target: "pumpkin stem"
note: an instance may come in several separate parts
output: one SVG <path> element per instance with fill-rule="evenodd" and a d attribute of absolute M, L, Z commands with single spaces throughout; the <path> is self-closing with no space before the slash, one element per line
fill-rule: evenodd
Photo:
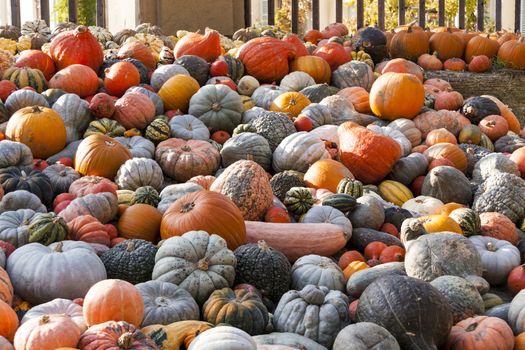
<path fill-rule="evenodd" d="M 115 143 L 114 142 L 105 140 L 104 142 L 106 146 L 113 147 L 115 146 Z"/>
<path fill-rule="evenodd" d="M 187 213 L 191 211 L 195 207 L 195 203 L 194 202 L 190 202 L 188 203 L 184 203 L 181 208 L 180 211 L 182 213 Z"/>
<path fill-rule="evenodd" d="M 488 242 L 486 246 L 487 250 L 493 252 L 497 250 L 497 248 L 494 243 L 490 242 Z"/>
<path fill-rule="evenodd" d="M 191 151 L 191 147 L 187 145 L 185 145 L 181 147 L 181 150 L 185 152 L 189 152 Z"/>
<path fill-rule="evenodd" d="M 208 260 L 207 262 L 206 258 L 202 258 L 204 259 L 199 260 L 198 265 L 197 264 L 198 269 L 203 271 L 207 271 L 209 267 Z"/>
<path fill-rule="evenodd" d="M 132 345 L 133 341 L 133 334 L 130 332 L 125 332 L 127 333 L 123 333 L 119 338 L 117 343 L 120 349 L 127 349 Z"/>
<path fill-rule="evenodd" d="M 135 246 L 134 242 L 129 241 L 127 244 L 127 246 L 126 251 L 129 252 L 133 252 L 131 251 L 135 250 Z"/>
<path fill-rule="evenodd" d="M 63 242 L 58 242 L 58 243 L 55 248 L 54 251 L 58 253 L 64 252 L 63 251 Z"/>
<path fill-rule="evenodd" d="M 88 29 L 86 26 L 82 25 L 78 26 L 76 29 L 76 33 L 83 33 L 89 30 Z"/>
<path fill-rule="evenodd" d="M 32 113 L 38 113 L 42 112 L 42 110 L 40 106 L 32 106 Z"/>
<path fill-rule="evenodd" d="M 267 243 L 263 240 L 259 240 L 258 243 L 258 247 L 262 250 L 266 251 L 269 250 L 269 247 Z"/>
<path fill-rule="evenodd" d="M 221 105 L 218 103 L 216 102 L 212 104 L 211 109 L 216 112 L 220 111 L 221 109 Z"/>
<path fill-rule="evenodd" d="M 475 322 L 471 324 L 466 328 L 465 327 L 465 331 L 469 332 L 473 331 L 477 328 L 478 324 L 479 323 Z"/>
<path fill-rule="evenodd" d="M 50 319 L 50 316 L 46 314 L 47 315 L 43 315 L 40 319 L 40 320 L 39 324 L 42 325 L 48 323 Z"/>

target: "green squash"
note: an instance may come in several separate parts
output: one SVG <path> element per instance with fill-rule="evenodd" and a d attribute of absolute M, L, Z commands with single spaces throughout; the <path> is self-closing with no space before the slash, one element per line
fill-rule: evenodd
<path fill-rule="evenodd" d="M 481 230 L 481 224 L 479 214 L 473 210 L 468 208 L 460 208 L 452 211 L 449 216 L 451 218 L 459 224 L 465 236 L 470 236 L 479 234 Z"/>
<path fill-rule="evenodd" d="M 229 55 L 219 56 L 218 60 L 224 61 L 228 64 L 229 70 L 228 68 L 229 73 L 228 74 L 231 79 L 235 82 L 238 82 L 240 78 L 241 79 L 244 74 L 245 70 L 244 64 L 239 60 Z"/>
<path fill-rule="evenodd" d="M 106 118 L 96 120 L 92 121 L 89 125 L 83 136 L 85 138 L 91 135 L 96 134 L 103 134 L 112 137 L 124 136 L 126 129 L 115 120 L 110 119 Z"/>
<path fill-rule="evenodd" d="M 327 197 L 323 199 L 321 204 L 324 206 L 330 206 L 339 210 L 344 213 L 352 211 L 356 207 L 357 203 L 355 198 L 348 194 L 342 193 L 337 193 L 339 194 L 334 194 Z"/>
<path fill-rule="evenodd" d="M 32 219 L 28 229 L 29 237 L 28 242 L 33 243 L 37 242 L 46 245 L 66 239 L 68 232 L 68 228 L 65 220 L 51 211 L 50 213 L 44 213 L 37 215 Z"/>
<path fill-rule="evenodd" d="M 18 190 L 25 190 L 30 192 L 37 196 L 44 205 L 51 205 L 53 200 L 54 192 L 50 179 L 43 173 L 41 171 L 35 170 L 28 166 L 21 167 L 13 166 L 4 168 L 0 168 L 0 184 L 6 193 L 12 192 Z"/>
<path fill-rule="evenodd" d="M 307 187 L 301 175 L 305 175 L 304 174 L 289 170 L 288 170 L 275 174 L 270 180 L 270 186 L 271 184 L 273 194 L 281 201 L 285 201 L 286 193 L 293 187 Z"/>
<path fill-rule="evenodd" d="M 156 208 L 160 200 L 160 196 L 157 190 L 151 186 L 144 186 L 136 189 L 131 200 L 130 205 L 137 204 L 145 204 L 150 205 Z"/>
<path fill-rule="evenodd" d="M 339 183 L 336 190 L 337 193 L 342 193 L 347 194 L 355 198 L 360 198 L 363 194 L 363 185 L 361 181 L 348 178 L 343 178 Z"/>
<path fill-rule="evenodd" d="M 168 139 L 171 133 L 171 128 L 167 120 L 163 118 L 158 117 L 151 122 L 146 128 L 144 136 L 151 141 L 156 144 Z"/>
<path fill-rule="evenodd" d="M 286 205 L 289 212 L 299 215 L 306 213 L 313 205 L 314 201 L 313 197 L 311 193 L 307 188 L 303 187 L 292 187 L 286 194 L 285 198 L 283 203 Z"/>

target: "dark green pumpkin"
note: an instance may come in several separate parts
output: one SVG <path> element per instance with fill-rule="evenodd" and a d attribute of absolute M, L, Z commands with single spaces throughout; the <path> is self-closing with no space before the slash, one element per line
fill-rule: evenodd
<path fill-rule="evenodd" d="M 9 117 L 9 113 L 3 102 L 0 99 L 0 123 L 4 123 L 4 122 L 8 121 Z"/>
<path fill-rule="evenodd" d="M 394 225 L 399 231 L 401 228 L 402 224 L 404 220 L 408 218 L 412 218 L 412 215 L 408 210 L 397 207 L 390 207 L 386 209 L 385 210 L 385 223 L 390 223 Z"/>
<path fill-rule="evenodd" d="M 449 216 L 451 218 L 459 224 L 462 230 L 464 235 L 468 237 L 469 236 L 480 234 L 481 228 L 481 223 L 479 214 L 473 210 L 468 208 L 460 208 L 452 211 Z"/>
<path fill-rule="evenodd" d="M 185 55 L 177 59 L 176 59 L 174 63 L 183 66 L 196 81 L 202 86 L 207 82 L 208 78 L 209 68 L 209 64 L 203 59 L 197 56 L 191 55 Z"/>
<path fill-rule="evenodd" d="M 228 64 L 229 70 L 229 77 L 235 82 L 237 82 L 244 74 L 244 64 L 239 60 L 229 55 L 224 55 L 226 56 L 221 56 L 220 55 L 219 60 L 224 61 Z"/>
<path fill-rule="evenodd" d="M 307 97 L 313 103 L 318 103 L 322 101 L 326 97 L 334 95 L 340 90 L 333 86 L 326 84 L 316 84 L 306 87 L 299 92 Z"/>
<path fill-rule="evenodd" d="M 98 75 L 100 78 L 104 79 L 105 77 L 105 71 L 106 69 L 111 67 L 114 64 L 118 62 L 120 62 L 120 60 L 116 58 L 105 58 L 99 70 Z"/>
<path fill-rule="evenodd" d="M 67 92 L 61 89 L 50 88 L 41 93 L 46 99 L 49 105 L 50 106 L 51 106 L 63 95 L 67 93 Z"/>
<path fill-rule="evenodd" d="M 513 133 L 510 133 L 498 139 L 494 144 L 494 148 L 496 152 L 505 153 L 512 153 L 516 150 L 520 148 L 525 146 L 525 139 Z"/>
<path fill-rule="evenodd" d="M 44 213 L 34 216 L 28 228 L 28 243 L 39 243 L 46 245 L 66 239 L 68 232 L 68 228 L 64 219 L 58 216 L 54 212 Z"/>
<path fill-rule="evenodd" d="M 293 187 L 305 187 L 306 185 L 301 176 L 298 176 L 297 172 L 291 171 L 285 171 L 275 174 L 270 180 L 270 186 L 271 184 L 273 194 L 281 201 L 284 201 L 287 192 Z"/>
<path fill-rule="evenodd" d="M 160 197 L 157 190 L 151 186 L 143 186 L 135 190 L 133 197 L 131 201 L 130 205 L 139 204 L 145 204 L 150 205 L 154 207 L 158 207 L 157 206 L 160 201 Z"/>
<path fill-rule="evenodd" d="M 525 264 L 525 240 L 520 240 L 517 245 L 517 247 L 520 252 L 521 260 L 521 264 Z"/>
<path fill-rule="evenodd" d="M 108 279 L 121 279 L 129 282 L 135 284 L 146 282 L 152 279 L 152 273 L 155 262 L 155 256 L 157 252 L 157 248 L 151 243 L 144 240 L 136 239 L 129 239 L 118 244 L 109 250 L 104 252 L 100 257 L 106 268 Z"/>
<path fill-rule="evenodd" d="M 467 117 L 473 124 L 477 124 L 485 117 L 489 115 L 500 115 L 501 111 L 495 102 L 488 98 L 479 96 L 475 96 L 469 98 L 465 100 L 461 110 L 461 113 Z"/>
<path fill-rule="evenodd" d="M 243 245 L 239 247 L 234 251 L 237 261 L 235 272 L 236 284 L 246 283 L 252 285 L 261 291 L 262 295 L 276 302 L 280 299 L 283 294 L 289 290 L 289 286 L 291 282 L 291 266 L 285 255 L 279 251 L 272 248 L 264 241 L 260 241 L 257 243 L 252 243 Z"/>
<path fill-rule="evenodd" d="M 355 198 L 360 198 L 363 194 L 363 185 L 361 181 L 348 178 L 343 178 L 339 183 L 336 190 L 337 193 L 342 193 L 350 195 Z"/>
<path fill-rule="evenodd" d="M 339 194 L 334 194 L 327 197 L 322 200 L 321 204 L 324 206 L 330 206 L 341 211 L 341 212 L 346 213 L 352 211 L 356 207 L 357 203 L 355 198 L 348 194 L 342 193 L 337 193 Z"/>
<path fill-rule="evenodd" d="M 260 298 L 256 293 L 248 291 L 244 289 L 233 290 L 229 288 L 224 288 L 219 290 L 215 290 L 204 304 L 202 309 L 203 313 L 203 319 L 215 325 L 226 324 L 241 329 L 251 335 L 258 335 L 264 333 L 269 320 L 268 310 Z"/>
<path fill-rule="evenodd" d="M 274 151 L 284 138 L 296 132 L 295 126 L 285 113 L 263 111 L 263 112 L 254 119 L 250 124 L 256 129 L 256 133 L 264 137 L 268 140 L 272 152 Z"/>
<path fill-rule="evenodd" d="M 162 118 L 156 118 L 148 125 L 145 131 L 145 137 L 151 141 L 155 143 L 159 143 L 170 138 L 171 128 L 167 120 L 165 120 Z"/>
<path fill-rule="evenodd" d="M 374 62 L 376 64 L 388 58 L 389 58 L 387 46 L 387 39 L 384 33 L 379 29 L 375 27 L 366 27 L 361 29 L 356 33 L 355 44 L 356 50 L 362 50 L 369 54 Z"/>
<path fill-rule="evenodd" d="M 20 167 L 13 166 L 0 169 L 0 184 L 6 193 L 18 190 L 25 190 L 34 194 L 39 198 L 44 205 L 49 206 L 53 202 L 54 192 L 51 182 L 47 176 L 40 171 L 34 170 L 30 167 Z"/>
<path fill-rule="evenodd" d="M 314 200 L 312 195 L 308 188 L 304 187 L 293 187 L 286 193 L 285 198 L 283 203 L 287 206 L 288 211 L 292 213 L 297 215 L 301 215 L 307 212 L 314 204 Z"/>

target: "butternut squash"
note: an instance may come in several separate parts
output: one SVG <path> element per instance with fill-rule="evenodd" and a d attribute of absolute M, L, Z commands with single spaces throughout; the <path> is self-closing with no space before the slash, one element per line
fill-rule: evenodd
<path fill-rule="evenodd" d="M 271 247 L 278 250 L 287 256 L 290 261 L 294 261 L 303 256 L 311 254 L 315 254 L 323 256 L 330 256 L 334 254 L 345 246 L 347 242 L 346 235 L 341 227 L 333 224 L 323 223 L 271 223 L 251 221 L 245 221 L 247 243 L 256 243 L 260 240 L 264 240 Z"/>

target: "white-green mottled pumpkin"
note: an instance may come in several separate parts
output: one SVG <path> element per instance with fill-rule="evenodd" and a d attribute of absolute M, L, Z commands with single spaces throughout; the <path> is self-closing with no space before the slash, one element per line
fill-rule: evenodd
<path fill-rule="evenodd" d="M 286 75 L 280 82 L 280 86 L 287 89 L 291 91 L 299 91 L 309 86 L 315 85 L 315 80 L 308 74 L 304 72 L 300 71 L 295 71 Z"/>
<path fill-rule="evenodd" d="M 150 186 L 159 191 L 164 180 L 162 169 L 153 159 L 143 158 L 133 158 L 126 161 L 119 169 L 115 178 L 115 182 L 119 187 L 121 189 L 135 190 L 140 187 L 146 186 Z"/>
<path fill-rule="evenodd" d="M 324 142 L 316 136 L 303 131 L 291 134 L 282 140 L 273 153 L 273 158 L 272 167 L 276 173 L 286 170 L 294 170 L 305 173 L 309 166 L 319 160 L 330 158 L 328 151 L 326 150 Z"/>
<path fill-rule="evenodd" d="M 154 153 L 155 151 L 155 147 L 154 143 L 147 139 L 141 136 L 134 136 L 130 138 L 120 136 L 113 138 L 118 142 L 127 147 L 132 154 L 133 157 L 153 158 Z"/>
<path fill-rule="evenodd" d="M 187 115 L 177 116 L 171 119 L 169 123 L 171 130 L 171 137 L 178 138 L 186 140 L 208 140 L 210 137 L 210 133 L 208 127 L 199 119 L 192 115 L 186 114 Z"/>
<path fill-rule="evenodd" d="M 314 129 L 319 127 L 323 125 L 332 124 L 332 117 L 329 106 L 313 103 L 306 107 L 301 111 L 300 116 L 305 116 L 309 118 L 312 122 Z"/>
<path fill-rule="evenodd" d="M 208 330 L 198 335 L 191 343 L 188 349 L 189 350 L 257 350 L 257 345 L 250 335 L 242 330 L 231 326 L 219 326 Z"/>
<path fill-rule="evenodd" d="M 225 142 L 220 152 L 222 160 L 222 166 L 225 168 L 241 159 L 252 160 L 260 165 L 267 171 L 271 170 L 272 158 L 272 153 L 268 141 L 262 136 L 255 133 L 247 132 L 233 136 Z"/>
<path fill-rule="evenodd" d="M 76 95 L 77 94 L 68 93 L 59 97 L 52 107 L 60 116 L 64 122 L 66 130 L 66 143 L 71 143 L 69 142 L 80 140 L 92 119 L 88 106 L 89 106 L 88 102 Z"/>
<path fill-rule="evenodd" d="M 292 267 L 292 279 L 291 288 L 299 290 L 308 285 L 322 286 L 332 290 L 344 291 L 346 286 L 344 275 L 340 267 L 333 261 L 330 258 L 312 254 L 301 257 L 297 260 Z"/>
<path fill-rule="evenodd" d="M 20 247 L 28 243 L 28 227 L 33 217 L 37 214 L 34 210 L 28 209 L 19 209 L 14 211 L 8 211 L 0 214 L 0 240 L 12 244 L 16 248 Z"/>
<path fill-rule="evenodd" d="M 46 213 L 47 211 L 46 207 L 42 204 L 40 199 L 34 194 L 25 190 L 15 190 L 17 191 L 10 192 L 5 195 L 0 202 L 0 213 L 8 211 L 15 211 L 19 209 L 31 209 L 37 212 Z"/>
<path fill-rule="evenodd" d="M 21 166 L 32 165 L 33 158 L 31 149 L 23 143 L 8 140 L 4 140 L 0 142 L 0 168 L 6 168 L 10 166 Z"/>
<path fill-rule="evenodd" d="M 172 77 L 179 74 L 186 75 L 190 75 L 188 71 L 182 66 L 178 64 L 170 64 L 166 65 L 160 65 L 152 74 L 150 81 L 151 85 L 155 90 L 155 91 L 159 91 L 163 84 Z"/>

